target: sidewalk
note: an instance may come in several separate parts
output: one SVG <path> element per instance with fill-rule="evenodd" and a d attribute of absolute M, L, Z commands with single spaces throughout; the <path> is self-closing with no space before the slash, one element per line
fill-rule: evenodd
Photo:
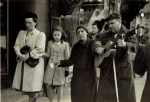
<path fill-rule="evenodd" d="M 21 93 L 11 89 L 4 89 L 6 90 L 2 90 L 1 93 L 1 97 L 2 101 L 0 102 L 29 102 L 29 97 L 25 95 L 21 95 Z M 134 83 L 135 81 L 135 87 L 137 102 L 140 102 L 141 97 L 142 93 L 145 83 L 146 75 L 144 77 L 140 78 L 135 78 Z M 62 101 L 60 102 L 71 102 L 70 92 L 70 88 L 69 86 L 65 86 L 64 89 L 64 97 Z M 49 102 L 48 98 L 44 96 L 40 97 L 37 99 L 37 102 Z M 54 101 L 54 102 L 58 102 L 56 100 L 56 97 Z"/>
<path fill-rule="evenodd" d="M 16 91 L 11 89 L 3 89 L 5 90 L 1 90 L 1 102 L 29 102 L 29 97 L 26 95 L 22 95 L 21 92 Z M 71 102 L 70 95 L 70 87 L 66 86 L 64 88 L 64 97 L 62 101 L 63 102 Z M 43 96 L 41 98 L 40 96 L 37 100 L 37 102 L 49 102 L 49 99 L 47 97 Z M 55 98 L 54 101 L 55 102 L 57 102 Z"/>

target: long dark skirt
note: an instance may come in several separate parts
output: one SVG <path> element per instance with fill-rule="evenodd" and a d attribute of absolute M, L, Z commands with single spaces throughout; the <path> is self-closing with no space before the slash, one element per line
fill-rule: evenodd
<path fill-rule="evenodd" d="M 71 98 L 72 102 L 95 102 L 95 101 L 96 97 L 95 99 L 96 91 L 96 83 L 95 81 L 90 79 L 88 80 L 82 79 L 82 77 L 81 77 L 77 79 L 73 78 L 71 84 Z"/>

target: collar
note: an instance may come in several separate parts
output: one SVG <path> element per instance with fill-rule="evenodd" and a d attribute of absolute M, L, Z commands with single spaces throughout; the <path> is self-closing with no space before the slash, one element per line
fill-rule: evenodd
<path fill-rule="evenodd" d="M 88 48 L 90 44 L 93 40 L 88 39 L 84 42 L 81 40 L 79 40 L 78 44 L 86 48 Z"/>
<path fill-rule="evenodd" d="M 121 25 L 120 31 L 117 33 L 120 34 L 125 33 L 125 35 L 128 31 L 127 28 L 123 25 Z"/>
<path fill-rule="evenodd" d="M 128 29 L 123 25 L 121 25 L 121 27 L 119 31 L 120 32 L 114 33 L 114 38 L 122 38 L 123 36 L 123 39 L 128 31 Z"/>
<path fill-rule="evenodd" d="M 38 32 L 38 30 L 36 28 L 34 29 L 33 30 L 28 32 L 27 30 L 27 34 L 28 33 L 31 35 L 37 34 Z"/>

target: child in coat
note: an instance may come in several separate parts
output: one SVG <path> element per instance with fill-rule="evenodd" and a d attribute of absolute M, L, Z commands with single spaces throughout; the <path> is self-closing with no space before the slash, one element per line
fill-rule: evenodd
<path fill-rule="evenodd" d="M 55 28 L 52 35 L 52 41 L 51 39 L 48 43 L 47 51 L 46 55 L 49 59 L 46 69 L 46 70 L 44 78 L 44 82 L 46 85 L 46 89 L 48 97 L 50 100 L 50 102 L 52 102 L 54 98 L 54 94 L 58 95 L 57 96 L 57 101 L 60 102 L 63 95 L 63 87 L 65 83 L 65 72 L 66 68 L 63 68 L 57 67 L 57 62 L 58 64 L 60 60 L 68 59 L 69 57 L 70 52 L 69 45 L 68 43 L 62 40 L 63 36 L 63 32 L 62 28 L 58 26 L 58 27 Z"/>

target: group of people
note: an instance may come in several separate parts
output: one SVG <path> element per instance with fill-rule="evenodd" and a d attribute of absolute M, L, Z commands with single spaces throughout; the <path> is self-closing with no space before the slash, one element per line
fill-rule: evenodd
<path fill-rule="evenodd" d="M 145 47 L 140 50 L 140 55 L 145 59 L 136 58 L 134 68 L 130 65 L 129 56 L 127 34 L 128 30 L 123 26 L 120 15 L 115 13 L 102 20 L 98 24 L 96 20 L 93 24 L 94 34 L 90 34 L 87 28 L 83 25 L 79 25 L 76 29 L 76 34 L 78 41 L 70 49 L 69 43 L 63 40 L 63 31 L 62 27 L 58 26 L 53 29 L 52 36 L 52 40 L 48 41 L 47 50 L 45 54 L 46 38 L 44 33 L 36 29 L 37 21 L 38 18 L 36 14 L 30 13 L 25 16 L 24 21 L 25 19 L 26 30 L 21 30 L 18 35 L 16 41 L 14 48 L 17 56 L 17 65 L 13 83 L 13 88 L 21 91 L 31 97 L 31 101 L 34 102 L 36 101 L 36 94 L 42 90 L 43 81 L 46 87 L 46 92 L 50 101 L 52 102 L 54 98 L 54 94 L 56 93 L 58 102 L 60 102 L 63 98 L 63 86 L 65 83 L 66 71 L 69 67 L 73 65 L 73 76 L 71 82 L 71 102 L 136 102 L 133 75 L 134 75 L 133 70 L 137 73 L 142 75 L 149 67 L 149 57 L 147 56 L 149 52 L 149 46 Z M 150 89 L 147 88 L 144 93 L 142 98 L 142 102 L 148 102 L 148 96 L 150 92 Z M 44 57 L 49 58 L 45 71 L 44 69 Z M 148 80 L 146 86 L 148 87 L 150 83 Z M 140 64 L 140 66 L 136 64 Z"/>

